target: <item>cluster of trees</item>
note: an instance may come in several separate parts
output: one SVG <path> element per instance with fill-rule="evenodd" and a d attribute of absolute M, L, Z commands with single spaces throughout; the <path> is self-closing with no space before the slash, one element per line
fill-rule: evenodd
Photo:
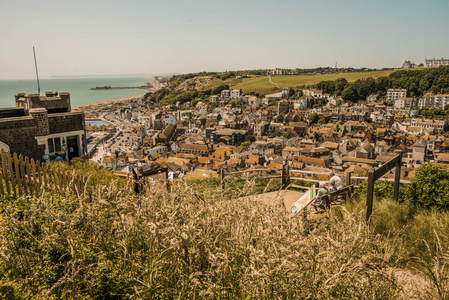
<path fill-rule="evenodd" d="M 386 77 L 360 79 L 353 82 L 349 83 L 344 78 L 340 78 L 333 81 L 323 81 L 318 83 L 315 87 L 326 93 L 337 96 L 341 96 L 345 100 L 355 102 L 359 100 L 365 100 L 368 95 L 372 94 L 376 94 L 380 97 L 384 97 L 388 89 L 393 88 L 398 88 L 407 89 L 409 97 L 420 97 L 425 93 L 429 91 L 435 93 L 449 93 L 449 66 L 444 67 L 434 68 L 419 70 L 401 70 L 393 73 Z"/>
<path fill-rule="evenodd" d="M 434 107 L 429 107 L 431 108 L 428 108 L 420 110 L 420 115 L 425 116 L 426 118 L 442 120 L 449 114 L 449 108 L 442 109 L 438 109 Z"/>
<path fill-rule="evenodd" d="M 174 75 L 170 80 L 171 83 L 181 82 L 198 76 L 213 76 L 217 75 L 217 72 L 200 72 L 198 73 L 191 73 L 179 75 Z"/>
<path fill-rule="evenodd" d="M 164 105 L 175 104 L 179 101 L 181 105 L 182 104 L 193 101 L 198 100 L 197 102 L 203 100 L 208 102 L 210 95 L 215 95 L 220 94 L 222 90 L 229 89 L 229 85 L 221 85 L 214 88 L 207 89 L 203 91 L 194 90 L 186 91 L 175 91 L 168 88 L 163 88 L 147 96 L 146 100 L 152 102 Z"/>

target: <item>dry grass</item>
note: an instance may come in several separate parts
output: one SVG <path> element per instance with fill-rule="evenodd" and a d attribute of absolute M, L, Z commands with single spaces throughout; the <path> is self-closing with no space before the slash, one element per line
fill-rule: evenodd
<path fill-rule="evenodd" d="M 413 292 L 407 286 L 408 280 L 398 280 L 398 270 L 410 274 L 401 235 L 372 235 L 363 224 L 364 217 L 360 206 L 352 205 L 349 210 L 341 208 L 303 227 L 299 218 L 290 218 L 280 200 L 278 205 L 266 205 L 252 197 L 238 198 L 242 192 L 223 195 L 217 185 L 206 181 L 177 181 L 169 192 L 165 191 L 163 183 L 149 182 L 142 196 L 133 195 L 128 188 L 116 188 L 115 183 L 94 189 L 89 197 L 58 197 L 46 193 L 37 199 L 23 198 L 4 206 L 2 222 L 0 226 L 0 295 L 22 299 L 80 299 L 193 299 L 249 298 L 312 299 L 346 298 L 357 299 L 388 299 L 407 298 Z M 430 264 L 420 260 L 441 278 L 447 274 L 443 267 L 446 257 L 442 254 L 439 260 Z M 413 296 L 432 296 L 445 295 L 446 286 L 441 286 L 442 294 L 432 286 L 425 294 L 414 293 Z M 17 205 L 25 210 L 23 218 L 16 214 Z"/>

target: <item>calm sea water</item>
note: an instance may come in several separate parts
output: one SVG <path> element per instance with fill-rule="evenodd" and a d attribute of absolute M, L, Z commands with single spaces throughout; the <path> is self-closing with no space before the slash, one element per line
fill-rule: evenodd
<path fill-rule="evenodd" d="M 140 86 L 153 81 L 154 77 L 149 75 L 143 76 L 139 77 L 88 77 L 66 78 L 52 78 L 40 80 L 41 91 L 41 95 L 45 95 L 45 91 L 69 92 L 71 96 L 71 102 L 72 106 L 102 101 L 111 99 L 147 93 L 145 90 L 137 89 L 109 90 L 91 90 L 89 89 L 99 86 L 125 87 L 130 86 Z M 21 92 L 26 93 L 33 94 L 37 93 L 37 80 L 28 79 L 26 80 L 0 80 L 0 108 L 9 107 L 15 107 L 15 102 L 14 95 Z"/>
<path fill-rule="evenodd" d="M 100 120 L 86 120 L 85 123 L 86 125 L 91 126 L 103 126 L 101 125 L 108 126 L 113 124 Z"/>

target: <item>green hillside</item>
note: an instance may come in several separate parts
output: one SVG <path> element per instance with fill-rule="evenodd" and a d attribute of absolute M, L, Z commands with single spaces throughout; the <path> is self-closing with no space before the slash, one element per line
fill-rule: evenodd
<path fill-rule="evenodd" d="M 371 77 L 375 77 L 388 76 L 396 70 L 386 70 L 384 71 L 358 72 L 350 73 L 331 74 L 323 75 L 298 75 L 278 76 L 272 77 L 272 82 L 270 83 L 268 77 L 263 77 L 247 78 L 241 79 L 241 82 L 234 85 L 229 84 L 231 88 L 240 89 L 245 93 L 251 91 L 263 94 L 279 91 L 283 88 L 286 87 L 298 88 L 302 86 L 316 84 L 322 81 L 333 80 L 340 78 L 344 78 L 349 82 L 353 82 L 360 79 Z"/>

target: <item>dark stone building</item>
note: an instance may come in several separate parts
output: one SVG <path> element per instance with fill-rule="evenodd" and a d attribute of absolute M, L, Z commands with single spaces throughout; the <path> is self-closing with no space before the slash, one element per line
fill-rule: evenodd
<path fill-rule="evenodd" d="M 85 118 L 83 112 L 71 112 L 70 93 L 46 92 L 45 96 L 40 96 L 36 94 L 29 94 L 19 93 L 15 95 L 16 108 L 0 108 L 0 147 L 7 151 L 15 152 L 36 160 L 44 161 L 48 162 L 58 154 L 65 159 L 71 159 L 75 157 L 84 157 L 86 149 Z"/>

